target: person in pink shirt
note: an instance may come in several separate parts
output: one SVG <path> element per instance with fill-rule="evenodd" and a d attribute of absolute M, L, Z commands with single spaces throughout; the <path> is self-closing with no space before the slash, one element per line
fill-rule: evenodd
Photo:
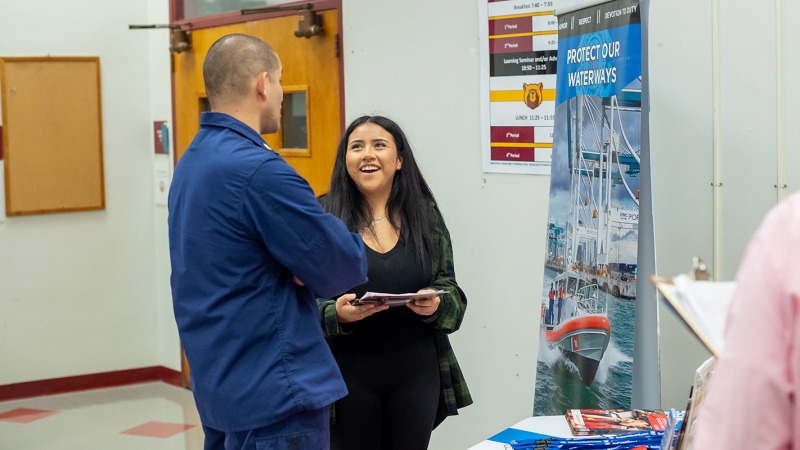
<path fill-rule="evenodd" d="M 797 404 L 800 393 L 800 192 L 789 197 L 771 210 L 749 243 L 737 275 L 737 287 L 728 312 L 724 349 L 718 357 L 716 371 L 700 411 L 693 449 L 698 450 L 779 450 L 800 449 L 800 411 Z"/>

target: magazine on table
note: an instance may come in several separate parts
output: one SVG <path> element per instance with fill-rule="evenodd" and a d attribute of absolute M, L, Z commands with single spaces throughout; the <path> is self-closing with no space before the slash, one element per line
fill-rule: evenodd
<path fill-rule="evenodd" d="M 566 418 L 574 436 L 588 436 L 646 431 L 664 431 L 668 423 L 667 415 L 661 410 L 648 410 L 636 409 L 628 411 L 624 410 L 573 409 L 567 411 Z"/>
<path fill-rule="evenodd" d="M 696 371 L 694 383 L 691 392 L 689 403 L 684 421 L 685 426 L 682 431 L 683 435 L 679 437 L 676 447 L 679 450 L 685 450 L 691 447 L 696 429 L 696 425 L 701 407 L 703 401 L 716 368 L 716 359 L 712 356 L 702 364 Z"/>
<path fill-rule="evenodd" d="M 355 306 L 361 305 L 372 304 L 395 306 L 404 305 L 413 300 L 427 298 L 438 295 L 446 294 L 448 292 L 444 290 L 438 290 L 436 291 L 432 291 L 417 293 L 412 293 L 394 294 L 384 293 L 366 292 L 361 298 L 353 300 L 351 304 Z"/>
<path fill-rule="evenodd" d="M 676 411 L 673 407 L 667 415 L 668 421 L 667 426 L 663 433 L 661 442 L 659 448 L 661 450 L 675 450 L 675 440 L 677 436 L 676 432 L 678 427 L 683 428 L 682 425 L 684 421 L 684 413 L 680 411 Z"/>

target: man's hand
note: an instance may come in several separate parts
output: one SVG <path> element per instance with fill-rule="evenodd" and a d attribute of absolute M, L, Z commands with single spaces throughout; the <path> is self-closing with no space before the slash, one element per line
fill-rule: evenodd
<path fill-rule="evenodd" d="M 374 314 L 388 309 L 388 306 L 384 305 L 374 305 L 374 304 L 354 306 L 349 303 L 356 298 L 355 294 L 345 294 L 336 300 L 337 321 L 340 323 L 349 323 L 359 321 Z"/>
<path fill-rule="evenodd" d="M 411 301 L 406 305 L 417 314 L 423 316 L 429 316 L 436 312 L 440 303 L 440 299 L 438 295 Z M 418 293 L 431 292 L 435 292 L 434 290 L 428 289 L 419 290 Z"/>

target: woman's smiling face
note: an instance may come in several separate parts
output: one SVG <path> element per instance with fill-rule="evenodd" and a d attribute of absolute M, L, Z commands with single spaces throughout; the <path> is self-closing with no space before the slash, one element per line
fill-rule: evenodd
<path fill-rule="evenodd" d="M 361 193 L 368 196 L 385 193 L 387 197 L 391 190 L 395 173 L 402 168 L 402 158 L 398 157 L 395 140 L 391 134 L 383 128 L 375 123 L 367 122 L 353 130 L 348 139 L 348 145 L 345 160 L 347 171 Z"/>

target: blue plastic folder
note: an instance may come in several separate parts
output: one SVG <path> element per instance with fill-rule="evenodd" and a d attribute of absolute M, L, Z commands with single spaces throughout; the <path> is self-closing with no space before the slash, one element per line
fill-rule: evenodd
<path fill-rule="evenodd" d="M 544 439 L 552 436 L 511 428 L 509 428 L 489 438 L 488 440 L 505 444 L 509 444 L 513 441 L 516 441 L 532 439 Z"/>

